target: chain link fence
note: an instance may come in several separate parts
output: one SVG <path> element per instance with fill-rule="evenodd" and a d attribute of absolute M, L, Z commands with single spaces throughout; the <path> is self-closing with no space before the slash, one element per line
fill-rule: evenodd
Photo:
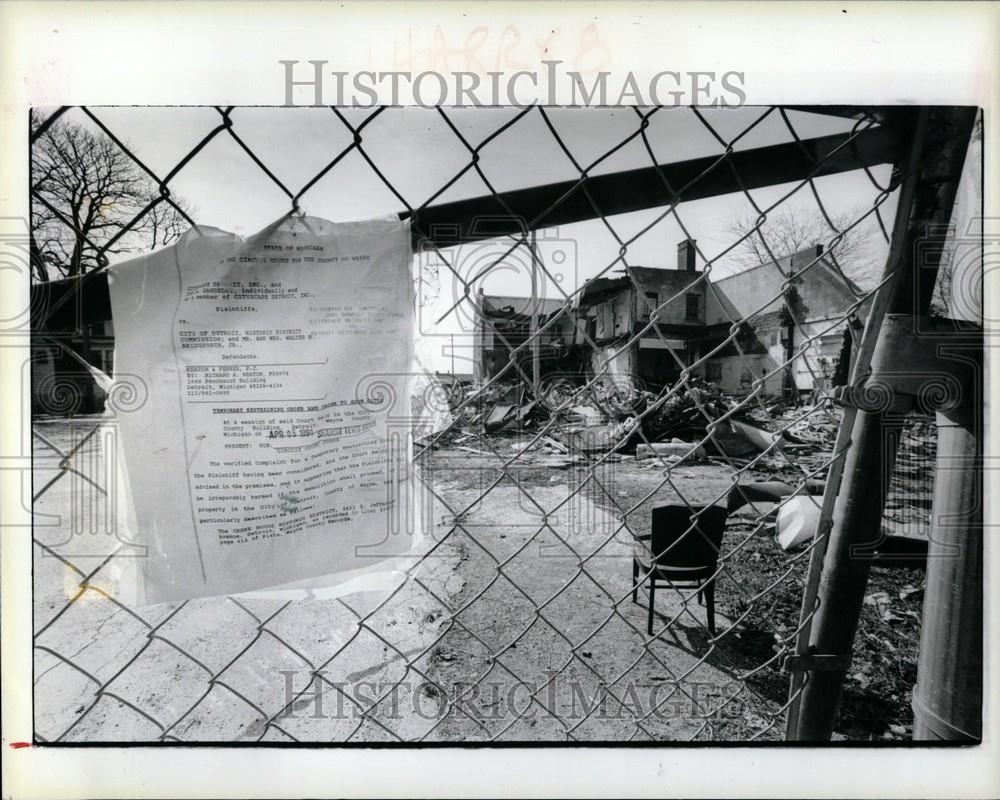
<path fill-rule="evenodd" d="M 94 263 L 62 293 L 49 289 L 36 321 L 77 305 L 83 327 L 101 319 L 88 300 L 122 242 L 159 208 L 197 225 L 197 212 L 170 189 L 182 171 L 227 137 L 288 202 L 272 213 L 299 213 L 319 184 L 349 158 L 359 158 L 412 222 L 419 269 L 458 288 L 445 312 L 471 319 L 473 375 L 434 377 L 420 402 L 435 409 L 437 424 L 416 432 L 415 463 L 427 496 L 428 543 L 391 590 L 289 600 L 234 596 L 136 609 L 119 602 L 109 576 L 114 559 L 136 557 L 135 548 L 116 539 L 113 502 L 113 418 L 81 415 L 79 384 L 53 378 L 41 392 L 34 432 L 35 737 L 39 743 L 115 741 L 397 743 L 771 741 L 783 739 L 786 713 L 798 697 L 783 666 L 805 621 L 799 615 L 814 539 L 783 551 L 772 536 L 777 517 L 787 526 L 810 517 L 806 504 L 844 453 L 834 445 L 842 412 L 831 399 L 852 365 L 881 278 L 853 280 L 844 245 L 867 229 L 884 248 L 891 238 L 885 220 L 905 171 L 878 168 L 899 161 L 896 132 L 877 109 L 829 117 L 838 132 L 812 138 L 797 129 L 817 114 L 772 106 L 726 115 L 697 108 L 591 110 L 587 115 L 626 115 L 630 133 L 600 155 L 580 156 L 551 108 L 516 109 L 484 137 L 473 138 L 452 109 L 426 110 L 452 138 L 438 146 L 461 164 L 449 181 L 420 201 L 365 146 L 385 108 L 359 118 L 336 108 L 325 111 L 349 142 L 298 188 L 270 169 L 241 123 L 242 108 L 219 108 L 214 125 L 165 174 L 158 174 L 92 109 L 60 109 L 39 118 L 31 137 L 36 144 L 72 115 L 128 157 L 155 189 L 146 203 L 114 230 L 90 237 L 34 184 L 33 203 L 88 248 Z M 490 146 L 521 127 L 554 144 L 577 177 L 561 185 L 500 190 L 508 182 L 483 167 Z M 536 233 L 568 221 L 595 224 L 615 257 L 575 283 L 558 277 Z M 718 249 L 699 245 L 685 212 L 702 200 L 735 197 L 752 210 L 750 223 Z M 667 221 L 683 233 L 683 264 L 642 267 L 631 254 Z M 792 253 L 773 228 L 782 213 L 805 197 L 818 224 L 809 243 Z M 484 279 L 518 260 L 524 265 L 520 305 L 483 293 Z M 667 115 L 693 123 L 700 155 L 677 165 Z M 78 350 L 79 329 L 57 333 L 36 322 L 37 345 Z M 826 199 L 832 176 L 852 176 L 849 216 Z M 479 198 L 440 202 L 455 184 L 475 178 L 486 193 Z M 751 242 L 763 263 L 727 272 L 726 263 Z M 637 170 L 615 170 L 616 155 L 625 149 L 646 159 Z M 486 242 L 474 261 L 460 256 L 462 245 Z M 750 147 L 765 127 L 775 137 L 762 149 Z M 648 211 L 639 226 L 622 214 Z"/>

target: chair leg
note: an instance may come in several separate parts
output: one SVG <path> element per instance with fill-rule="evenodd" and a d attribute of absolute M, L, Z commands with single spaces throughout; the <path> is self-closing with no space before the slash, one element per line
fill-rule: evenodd
<path fill-rule="evenodd" d="M 714 635 L 716 631 L 715 624 L 715 588 L 713 579 L 704 584 L 703 588 L 706 604 L 707 627 L 710 633 Z"/>
<path fill-rule="evenodd" d="M 699 585 L 697 593 L 697 601 L 699 605 L 704 605 L 704 596 L 703 589 L 701 585 Z"/>
<path fill-rule="evenodd" d="M 633 559 L 632 570 L 632 603 L 638 603 L 638 589 L 639 567 L 638 562 Z"/>
<path fill-rule="evenodd" d="M 648 635 L 653 636 L 654 607 L 655 601 L 655 576 L 651 573 L 650 577 L 649 592 L 648 623 Z"/>

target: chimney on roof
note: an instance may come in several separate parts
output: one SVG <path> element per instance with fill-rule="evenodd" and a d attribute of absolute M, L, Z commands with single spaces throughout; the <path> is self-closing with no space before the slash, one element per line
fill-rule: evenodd
<path fill-rule="evenodd" d="M 824 254 L 824 245 L 819 243 L 792 255 L 789 259 L 789 264 L 792 269 L 796 269 L 800 267 L 804 267 Z"/>
<path fill-rule="evenodd" d="M 681 271 L 696 271 L 696 252 L 695 248 L 696 240 L 692 239 L 685 239 L 677 245 L 677 269 Z"/>

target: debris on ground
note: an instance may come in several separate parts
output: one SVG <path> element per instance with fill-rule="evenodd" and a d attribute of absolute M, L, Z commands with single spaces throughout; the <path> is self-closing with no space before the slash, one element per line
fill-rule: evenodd
<path fill-rule="evenodd" d="M 454 422 L 448 433 L 507 434 L 529 429 L 546 430 L 546 435 L 569 453 L 593 455 L 636 451 L 640 458 L 686 457 L 693 443 L 699 443 L 691 457 L 702 459 L 713 455 L 728 459 L 754 458 L 763 451 L 778 453 L 790 442 L 811 443 L 808 429 L 800 425 L 801 437 L 788 435 L 767 422 L 770 414 L 796 414 L 796 406 L 783 401 L 768 405 L 763 420 L 740 408 L 738 399 L 724 395 L 715 384 L 692 376 L 684 385 L 670 389 L 665 399 L 651 392 L 612 382 L 575 380 L 565 374 L 547 378 L 537 398 L 525 381 L 471 383 L 448 395 Z"/>
<path fill-rule="evenodd" d="M 634 455 L 640 467 L 661 468 L 664 461 L 705 461 L 733 468 L 752 462 L 756 475 L 770 479 L 794 480 L 807 473 L 820 480 L 824 479 L 843 413 L 829 398 L 817 397 L 805 404 L 791 398 L 750 401 L 723 393 L 716 384 L 692 376 L 682 385 L 667 389 L 667 398 L 639 388 L 559 374 L 546 378 L 536 398 L 529 383 L 522 379 L 453 385 L 448 395 L 452 422 L 444 433 L 435 434 L 433 446 L 465 446 L 481 452 L 496 452 L 474 440 L 487 435 L 512 442 L 524 434 L 538 432 L 544 437 L 531 448 L 536 457 L 610 459 Z M 888 533 L 926 536 L 930 506 L 927 471 L 933 469 L 934 425 L 918 423 L 904 435 L 886 507 Z"/>
<path fill-rule="evenodd" d="M 785 415 L 775 417 L 776 421 L 784 427 L 787 427 L 786 436 L 788 440 L 797 444 L 808 445 L 825 449 L 832 449 L 834 444 L 839 426 L 839 414 L 824 410 L 818 414 L 814 406 L 796 409 L 792 409 Z M 793 422 L 798 416 L 803 418 Z"/>
<path fill-rule="evenodd" d="M 563 425 L 552 432 L 568 449 L 588 453 L 602 453 L 626 447 L 638 422 L 634 417 L 623 421 L 594 425 L 578 424 Z"/>
<path fill-rule="evenodd" d="M 734 418 L 730 423 L 734 430 L 758 449 L 764 451 L 772 448 L 781 449 L 784 443 L 782 433 L 773 433 L 755 425 Z"/>
<path fill-rule="evenodd" d="M 744 436 L 737 431 L 728 421 L 722 421 L 714 429 L 711 442 L 718 453 L 724 457 L 741 458 L 753 455 L 759 452 L 757 447 Z"/>
<path fill-rule="evenodd" d="M 637 459 L 664 457 L 671 457 L 676 459 L 701 460 L 706 456 L 704 447 L 696 443 L 685 442 L 675 437 L 672 441 L 637 445 L 635 455 Z"/>
<path fill-rule="evenodd" d="M 516 406 L 511 404 L 498 403 L 489 412 L 484 422 L 484 427 L 487 432 L 496 432 L 512 422 L 513 422 Z"/>
<path fill-rule="evenodd" d="M 485 419 L 484 428 L 487 433 L 494 433 L 514 426 L 523 427 L 530 419 L 532 413 L 537 405 L 536 401 L 530 401 L 519 405 L 500 403 L 494 406 Z"/>
<path fill-rule="evenodd" d="M 543 436 L 543 441 L 550 446 L 565 454 L 569 452 L 569 450 L 567 446 L 549 436 Z"/>
<path fill-rule="evenodd" d="M 647 408 L 653 408 L 643 418 L 643 434 L 651 442 L 662 440 L 666 437 L 679 437 L 683 439 L 704 439 L 707 424 L 723 416 L 731 410 L 730 404 L 714 384 L 692 377 L 686 386 L 680 387 L 658 405 L 656 396 L 648 392 L 642 392 L 638 401 Z"/>
<path fill-rule="evenodd" d="M 601 423 L 603 417 L 600 411 L 595 407 L 582 405 L 578 405 L 560 412 L 563 419 L 569 422 L 586 425 L 597 425 Z"/>
<path fill-rule="evenodd" d="M 807 477 L 824 481 L 844 411 L 822 395 L 808 403 L 729 396 L 711 384 L 693 379 L 657 405 L 661 395 L 638 391 L 634 396 L 564 378 L 548 396 L 536 399 L 524 382 L 490 386 L 476 398 L 477 387 L 466 387 L 441 451 L 428 455 L 447 465 L 450 450 L 456 482 L 469 481 L 470 491 L 479 489 L 472 468 L 508 468 L 519 482 L 574 491 L 579 480 L 595 503 L 616 512 L 627 509 L 629 525 L 645 517 L 645 502 L 667 502 L 678 494 L 691 501 L 708 502 L 723 495 L 734 466 L 750 465 L 744 476 L 753 481 L 781 480 L 797 486 Z M 926 530 L 935 451 L 934 424 L 912 419 L 905 427 L 885 508 L 886 536 L 873 561 L 868 602 L 862 607 L 853 668 L 848 674 L 838 735 L 853 739 L 906 738 L 913 721 L 908 697 L 916 678 L 917 643 L 925 580 L 924 561 L 911 541 L 901 541 L 899 527 Z M 740 588 L 722 584 L 719 607 L 739 622 L 737 630 L 718 645 L 718 654 L 736 664 L 758 663 L 772 653 L 776 628 L 786 639 L 799 615 L 808 560 L 777 548 L 766 518 L 748 512 L 731 517 L 726 535 L 741 546 L 727 564 Z M 787 683 L 764 670 L 747 681 L 758 695 L 779 704 L 787 700 Z M 593 471 L 594 462 L 618 462 L 609 479 Z M 669 483 L 663 484 L 664 460 L 671 468 Z"/>

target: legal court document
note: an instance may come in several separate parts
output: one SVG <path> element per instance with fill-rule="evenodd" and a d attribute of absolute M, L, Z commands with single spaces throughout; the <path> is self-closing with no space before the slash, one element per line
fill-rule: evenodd
<path fill-rule="evenodd" d="M 116 379 L 132 380 L 144 401 L 118 413 L 117 433 L 125 487 L 120 487 L 134 517 L 134 539 L 144 550 L 138 562 L 137 602 L 143 604 L 250 591 L 311 577 L 362 569 L 408 550 L 417 524 L 408 439 L 408 381 L 414 334 L 410 225 L 392 218 L 339 224 L 312 217 L 290 217 L 247 239 L 212 228 L 193 228 L 169 248 L 110 268 L 110 290 L 116 339 Z"/>

